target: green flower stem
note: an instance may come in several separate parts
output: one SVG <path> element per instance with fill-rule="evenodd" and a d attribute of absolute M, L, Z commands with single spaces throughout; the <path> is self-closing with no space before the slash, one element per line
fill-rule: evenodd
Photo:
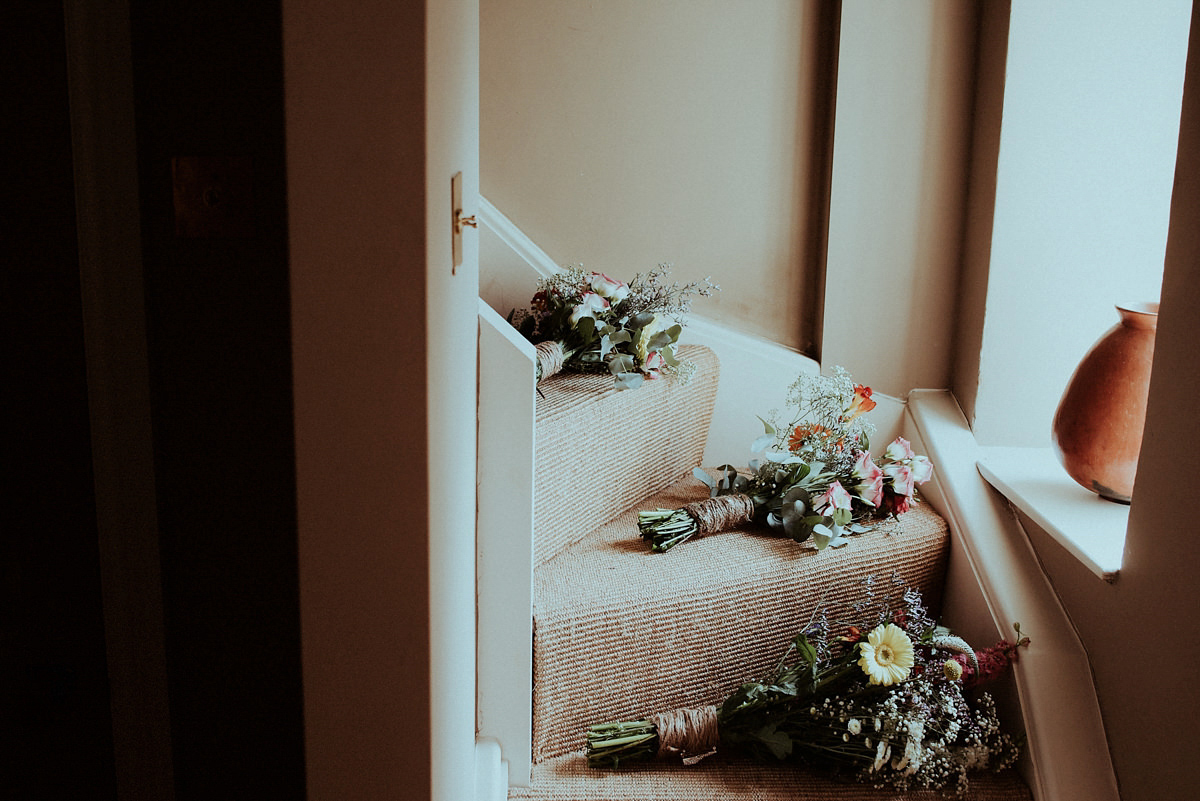
<path fill-rule="evenodd" d="M 589 767 L 598 768 L 609 767 L 614 768 L 619 767 L 622 762 L 652 760 L 656 755 L 659 747 L 657 729 L 655 725 L 645 720 L 608 723 L 591 726 L 588 731 L 586 749 Z"/>
<path fill-rule="evenodd" d="M 652 552 L 664 552 L 694 536 L 698 529 L 698 524 L 692 516 L 682 509 L 671 510 L 661 509 L 641 511 L 638 515 L 638 525 L 641 537 L 649 542 Z"/>

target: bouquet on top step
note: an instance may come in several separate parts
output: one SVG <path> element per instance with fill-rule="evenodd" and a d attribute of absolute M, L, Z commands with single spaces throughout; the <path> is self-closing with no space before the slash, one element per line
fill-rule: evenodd
<path fill-rule="evenodd" d="M 907 440 L 898 436 L 877 459 L 869 452 L 869 437 L 875 427 L 863 416 L 876 406 L 870 387 L 855 383 L 842 367 L 834 367 L 830 375 L 802 375 L 788 388 L 787 403 L 795 411 L 789 422 L 780 424 L 778 411 L 763 419 L 765 433 L 752 445 L 750 467 L 745 473 L 727 464 L 719 467 L 716 480 L 699 468 L 693 474 L 710 487 L 710 497 L 675 510 L 663 509 L 639 511 L 639 531 L 654 552 L 664 552 L 690 538 L 719 532 L 753 520 L 802 543 L 811 538 L 816 550 L 847 544 L 847 535 L 869 531 L 868 522 L 905 513 L 916 500 L 916 486 L 932 477 L 932 464 L 926 456 L 916 454 Z"/>
<path fill-rule="evenodd" d="M 833 624 L 821 609 L 789 645 L 771 676 L 744 684 L 718 706 L 659 713 L 642 720 L 594 725 L 588 729 L 586 751 L 590 768 L 615 768 L 625 763 L 660 758 L 681 758 L 689 766 L 718 751 L 742 754 L 765 760 L 790 760 L 870 784 L 897 789 L 949 788 L 961 794 L 967 789 L 969 771 L 1006 768 L 1016 760 L 1019 750 L 1011 737 L 1000 730 L 993 701 L 986 693 L 973 700 L 966 690 L 984 680 L 993 678 L 1017 660 L 1018 648 L 1029 644 L 1016 624 L 1017 639 L 979 652 L 932 620 L 917 591 L 896 584 L 878 599 L 868 578 L 866 598 L 854 607 L 852 620 Z"/>
<path fill-rule="evenodd" d="M 676 358 L 675 349 L 694 296 L 710 296 L 720 288 L 708 279 L 684 284 L 665 282 L 672 265 L 662 264 L 644 274 L 638 273 L 627 283 L 572 265 L 555 275 L 540 279 L 529 309 L 512 311 L 507 320 L 537 347 L 537 382 L 564 370 L 612 373 L 617 390 L 637 388 L 645 380 L 669 374 L 686 384 L 696 365 Z"/>

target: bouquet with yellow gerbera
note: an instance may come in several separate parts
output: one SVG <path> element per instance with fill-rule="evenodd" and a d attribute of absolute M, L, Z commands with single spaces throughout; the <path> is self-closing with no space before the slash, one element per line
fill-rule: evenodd
<path fill-rule="evenodd" d="M 672 711 L 641 720 L 593 725 L 587 733 L 587 756 L 591 768 L 617 767 L 626 762 L 677 756 L 692 765 L 720 749 L 769 760 L 793 760 L 883 787 L 899 789 L 954 787 L 960 793 L 966 790 L 969 771 L 1006 768 L 1015 761 L 1019 750 L 1010 736 L 1000 731 L 992 699 L 985 694 L 971 702 L 964 692 L 971 678 L 994 677 L 1001 660 L 1004 667 L 1016 660 L 1018 647 L 1029 645 L 1016 626 L 1018 640 L 979 653 L 932 621 L 917 590 L 894 587 L 901 596 L 876 598 L 869 579 L 865 601 L 855 606 L 856 624 L 831 625 L 821 612 L 791 642 L 770 678 L 744 684 L 719 706 Z M 980 673 L 980 657 L 994 666 L 990 672 Z"/>

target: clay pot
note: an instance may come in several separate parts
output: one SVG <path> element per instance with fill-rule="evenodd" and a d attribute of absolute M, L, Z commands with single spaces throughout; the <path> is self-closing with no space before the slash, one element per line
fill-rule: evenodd
<path fill-rule="evenodd" d="M 1054 417 L 1052 439 L 1060 461 L 1070 476 L 1083 487 L 1112 501 L 1130 503 L 1145 419 L 1157 321 L 1158 302 L 1116 306 L 1121 321 L 1106 333 L 1083 358 L 1069 382 Z"/>

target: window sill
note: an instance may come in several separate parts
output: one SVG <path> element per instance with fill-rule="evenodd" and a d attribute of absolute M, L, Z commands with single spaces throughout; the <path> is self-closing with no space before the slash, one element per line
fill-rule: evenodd
<path fill-rule="evenodd" d="M 1077 485 L 1066 473 L 1050 448 L 983 447 L 977 464 L 980 474 L 1013 504 L 1032 519 L 1100 578 L 1111 583 L 1119 574 L 1130 507 L 1102 499 Z"/>

